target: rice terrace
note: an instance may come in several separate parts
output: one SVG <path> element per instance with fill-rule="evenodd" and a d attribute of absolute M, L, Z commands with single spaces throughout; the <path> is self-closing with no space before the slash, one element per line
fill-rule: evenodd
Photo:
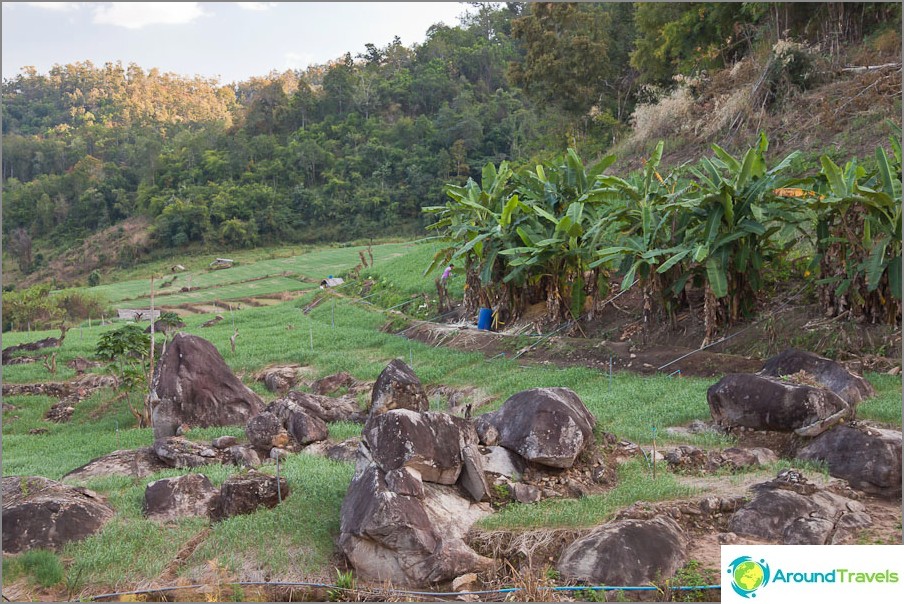
<path fill-rule="evenodd" d="M 902 543 L 901 177 L 901 7 L 890 3 L 464 3 L 459 26 L 433 25 L 423 44 L 368 45 L 333 61 L 229 85 L 113 63 L 56 65 L 45 75 L 29 67 L 3 81 L 2 519 L 5 601 L 717 601 L 731 581 L 720 561 L 721 545 L 889 545 Z M 749 594 L 764 581 L 760 565 L 746 566 L 751 582 Z"/>

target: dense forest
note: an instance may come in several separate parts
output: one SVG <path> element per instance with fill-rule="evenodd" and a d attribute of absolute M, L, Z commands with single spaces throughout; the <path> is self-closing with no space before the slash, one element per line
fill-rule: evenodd
<path fill-rule="evenodd" d="M 665 97 L 684 80 L 772 50 L 781 39 L 819 50 L 823 58 L 839 57 L 842 45 L 865 41 L 900 49 L 901 3 L 473 3 L 459 27 L 436 25 L 428 30 L 425 43 L 406 47 L 397 39 L 382 49 L 370 43 L 328 63 L 301 71 L 274 72 L 236 84 L 186 77 L 136 65 L 80 63 L 54 66 L 46 75 L 26 66 L 2 83 L 3 236 L 6 250 L 26 275 L 45 262 L 39 248 L 70 243 L 131 218 L 142 217 L 152 225 L 149 244 L 118 249 L 114 261 L 125 267 L 154 250 L 203 245 L 226 249 L 280 242 L 348 241 L 359 238 L 422 233 L 432 219 L 421 208 L 445 203 L 445 187 L 478 179 L 485 164 L 533 165 L 574 149 L 584 158 L 600 157 L 636 126 L 636 108 Z M 804 87 L 808 76 L 800 59 L 783 72 Z"/>

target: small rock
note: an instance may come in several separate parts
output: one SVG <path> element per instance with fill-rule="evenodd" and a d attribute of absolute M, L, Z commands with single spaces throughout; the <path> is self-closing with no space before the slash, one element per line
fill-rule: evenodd
<path fill-rule="evenodd" d="M 738 539 L 738 535 L 730 531 L 725 533 L 719 533 L 717 537 L 720 544 L 725 544 L 725 545 L 737 543 Z"/>
<path fill-rule="evenodd" d="M 284 460 L 288 458 L 289 454 L 287 450 L 277 447 L 273 447 L 270 451 L 269 458 L 276 460 Z"/>
<path fill-rule="evenodd" d="M 239 442 L 235 436 L 222 436 L 215 439 L 211 443 L 214 448 L 221 449 L 227 449 L 237 444 Z"/>
<path fill-rule="evenodd" d="M 477 577 L 476 573 L 467 573 L 467 574 L 460 576 L 453 580 L 452 585 L 452 591 L 468 591 L 470 586 L 477 582 Z"/>

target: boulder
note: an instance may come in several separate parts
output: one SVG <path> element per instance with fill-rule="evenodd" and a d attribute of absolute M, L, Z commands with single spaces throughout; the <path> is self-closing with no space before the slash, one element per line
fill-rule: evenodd
<path fill-rule="evenodd" d="M 864 506 L 858 502 L 808 483 L 798 472 L 785 470 L 775 480 L 750 487 L 756 496 L 733 514 L 729 522 L 729 530 L 736 534 L 760 539 L 779 544 L 816 545 L 827 545 L 841 542 L 851 531 L 869 526 L 873 523 L 864 510 Z"/>
<path fill-rule="evenodd" d="M 417 412 L 426 412 L 429 408 L 429 401 L 420 381 L 409 366 L 399 359 L 393 359 L 381 373 L 374 384 L 372 392 L 370 412 L 370 417 L 395 409 L 405 409 Z"/>
<path fill-rule="evenodd" d="M 482 464 L 485 472 L 499 475 L 511 479 L 518 479 L 523 473 L 526 467 L 525 460 L 515 453 L 503 447 L 497 446 L 488 446 L 483 456 Z"/>
<path fill-rule="evenodd" d="M 263 459 L 258 451 L 251 447 L 236 445 L 231 447 L 227 450 L 230 457 L 230 462 L 237 466 L 250 468 L 259 466 L 263 463 Z"/>
<path fill-rule="evenodd" d="M 18 553 L 33 549 L 47 549 L 58 550 L 69 542 L 82 540 L 98 532 L 114 515 L 114 511 L 101 496 L 87 489 L 72 487 L 41 477 L 6 476 L 2 478 L 2 549 L 4 553 Z"/>
<path fill-rule="evenodd" d="M 758 375 L 776 377 L 789 376 L 802 372 L 813 379 L 823 387 L 833 392 L 853 406 L 865 399 L 875 396 L 876 392 L 873 386 L 864 378 L 849 371 L 845 367 L 838 363 L 810 352 L 793 349 L 788 349 L 767 360 Z"/>
<path fill-rule="evenodd" d="M 262 381 L 267 389 L 272 392 L 283 394 L 287 392 L 299 382 L 301 367 L 296 365 L 287 366 L 271 367 L 259 372 L 254 378 L 258 381 Z"/>
<path fill-rule="evenodd" d="M 249 469 L 248 473 L 232 476 L 224 482 L 219 492 L 210 502 L 208 509 L 208 515 L 212 521 L 219 521 L 233 516 L 252 513 L 261 507 L 272 508 L 277 505 L 290 494 L 288 483 L 284 477 L 276 477 Z"/>
<path fill-rule="evenodd" d="M 887 498 L 900 498 L 902 493 L 902 432 L 858 424 L 838 426 L 816 437 L 796 453 L 797 459 L 825 462 L 831 475 L 848 481 L 852 488 L 871 494 Z"/>
<path fill-rule="evenodd" d="M 469 494 L 473 501 L 479 502 L 489 499 L 491 490 L 484 471 L 481 454 L 476 444 L 469 444 L 463 448 L 461 452 L 463 464 L 461 473 L 459 479 L 459 483 L 465 491 Z"/>
<path fill-rule="evenodd" d="M 329 395 L 344 387 L 348 388 L 354 385 L 357 381 L 347 372 L 343 371 L 335 374 L 324 377 L 313 382 L 310 387 L 312 392 L 317 395 Z"/>
<path fill-rule="evenodd" d="M 673 576 L 687 561 L 687 538 L 676 522 L 668 517 L 660 516 L 649 520 L 628 519 L 611 522 L 599 527 L 586 536 L 578 539 L 565 549 L 558 562 L 557 569 L 564 578 L 599 585 L 615 585 L 630 586 L 651 584 Z"/>
<path fill-rule="evenodd" d="M 521 483 L 515 483 L 510 486 L 512 499 L 520 503 L 533 503 L 539 501 L 542 497 L 541 489 L 535 486 Z"/>
<path fill-rule="evenodd" d="M 62 477 L 62 481 L 85 481 L 92 478 L 106 476 L 129 476 L 139 478 L 148 476 L 161 470 L 172 467 L 165 463 L 157 456 L 152 447 L 144 447 L 133 450 L 119 450 L 93 460 L 84 465 L 69 472 Z"/>
<path fill-rule="evenodd" d="M 572 390 L 565 388 L 536 388 L 513 394 L 497 411 L 480 416 L 475 423 L 478 434 L 486 435 L 496 431 L 498 444 L 517 453 L 528 461 L 556 468 L 570 468 L 585 446 L 592 443 L 595 419 L 577 395 Z M 489 446 L 493 443 L 482 440 L 482 444 Z"/>
<path fill-rule="evenodd" d="M 433 412 L 420 413 L 404 409 L 395 409 L 372 415 L 364 427 L 363 438 L 373 460 L 384 473 L 403 467 L 413 468 L 419 472 L 424 481 L 452 485 L 458 480 L 463 464 L 461 451 L 465 446 L 477 443 L 477 436 L 472 424 L 466 420 L 445 413 Z"/>
<path fill-rule="evenodd" d="M 252 417 L 262 411 L 263 405 L 262 400 L 236 377 L 211 342 L 197 336 L 180 333 L 173 337 L 161 359 L 154 376 L 152 392 L 152 421 L 155 439 L 175 435 L 177 427 L 183 424 L 202 427 L 233 425 L 243 425 Z"/>
<path fill-rule="evenodd" d="M 325 422 L 348 421 L 359 422 L 364 420 L 364 416 L 358 406 L 356 399 L 347 396 L 336 398 L 300 392 L 293 391 L 286 394 L 285 398 L 272 402 L 272 406 L 288 403 L 293 404 L 307 413 Z"/>
<path fill-rule="evenodd" d="M 238 441 L 236 437 L 229 435 L 225 435 L 216 438 L 212 440 L 211 444 L 214 448 L 221 449 L 227 449 L 238 444 Z"/>
<path fill-rule="evenodd" d="M 351 482 L 341 509 L 341 524 L 339 546 L 354 568 L 358 577 L 363 579 L 391 583 L 398 586 L 423 587 L 451 580 L 468 572 L 485 571 L 491 569 L 492 561 L 479 555 L 466 545 L 463 538 L 474 521 L 492 512 L 487 504 L 472 504 L 451 487 L 422 482 L 423 498 L 408 482 L 417 475 L 406 468 L 385 473 L 374 463 L 364 463 Z M 411 495 L 394 492 L 386 482 L 390 474 L 403 485 L 403 491 L 414 491 Z"/>
<path fill-rule="evenodd" d="M 171 468 L 191 468 L 206 465 L 220 463 L 227 459 L 227 454 L 222 451 L 203 446 L 180 437 L 173 436 L 156 440 L 153 444 L 152 448 L 157 458 Z"/>
<path fill-rule="evenodd" d="M 721 456 L 724 463 L 736 468 L 753 467 L 764 466 L 778 461 L 779 457 L 775 452 L 768 448 L 756 447 L 749 448 L 732 447 L 721 450 Z"/>
<path fill-rule="evenodd" d="M 826 389 L 792 382 L 777 378 L 751 374 L 728 374 L 707 390 L 707 399 L 713 419 L 724 428 L 742 427 L 757 430 L 768 430 L 782 432 L 794 432 L 803 436 L 813 436 L 846 419 L 853 415 L 853 407 L 837 395 Z"/>
<path fill-rule="evenodd" d="M 295 440 L 298 445 L 305 446 L 314 442 L 325 440 L 328 436 L 328 428 L 325 422 L 316 416 L 312 415 L 303 407 L 297 404 L 290 398 L 283 398 L 272 402 L 266 408 L 266 412 L 271 413 L 278 419 L 282 426 Z"/>
<path fill-rule="evenodd" d="M 304 412 L 298 412 L 292 414 L 287 423 L 286 427 L 288 432 L 296 441 L 300 446 L 305 446 L 315 442 L 326 440 L 328 437 L 328 428 L 325 422 L 317 417 L 308 414 Z"/>
<path fill-rule="evenodd" d="M 280 435 L 285 433 L 283 425 L 279 418 L 268 410 L 249 419 L 245 426 L 245 433 L 250 444 L 254 447 L 269 451 L 271 447 L 280 445 Z"/>
<path fill-rule="evenodd" d="M 191 473 L 183 476 L 162 479 L 149 483 L 145 490 L 144 506 L 143 511 L 148 518 L 159 521 L 175 519 L 192 516 L 206 516 L 209 503 L 219 491 L 204 474 Z"/>

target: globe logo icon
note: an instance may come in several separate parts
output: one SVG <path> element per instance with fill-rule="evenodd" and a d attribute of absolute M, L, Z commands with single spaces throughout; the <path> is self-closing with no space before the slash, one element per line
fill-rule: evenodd
<path fill-rule="evenodd" d="M 764 560 L 756 561 L 748 556 L 740 556 L 730 563 L 727 573 L 731 576 L 731 584 L 734 591 L 739 595 L 745 598 L 751 598 L 756 597 L 756 591 L 768 584 L 770 577 L 770 572 L 769 567 Z"/>

